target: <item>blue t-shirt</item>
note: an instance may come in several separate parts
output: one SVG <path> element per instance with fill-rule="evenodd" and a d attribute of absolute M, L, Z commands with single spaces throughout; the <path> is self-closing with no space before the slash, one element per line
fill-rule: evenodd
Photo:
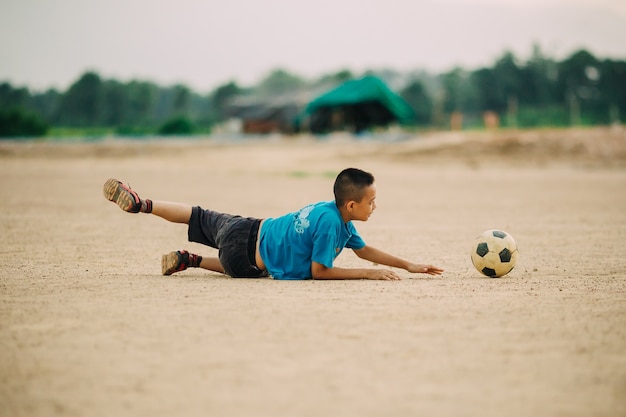
<path fill-rule="evenodd" d="M 290 213 L 280 217 L 266 219 L 261 230 L 259 251 L 270 275 L 276 279 L 311 279 L 311 261 L 319 263 L 331 269 L 335 259 L 345 247 L 352 249 L 360 249 L 364 247 L 365 243 L 351 222 L 344 222 L 334 201 L 317 203 L 309 205 L 296 212 Z"/>

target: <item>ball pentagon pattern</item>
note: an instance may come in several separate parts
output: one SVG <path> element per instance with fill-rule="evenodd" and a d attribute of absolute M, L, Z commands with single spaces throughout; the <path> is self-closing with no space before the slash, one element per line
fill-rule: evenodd
<path fill-rule="evenodd" d="M 509 273 L 516 265 L 518 253 L 516 242 L 514 238 L 507 232 L 500 230 L 487 230 L 479 235 L 474 241 L 471 250 L 471 260 L 476 269 L 485 276 L 494 278 L 501 277 Z"/>

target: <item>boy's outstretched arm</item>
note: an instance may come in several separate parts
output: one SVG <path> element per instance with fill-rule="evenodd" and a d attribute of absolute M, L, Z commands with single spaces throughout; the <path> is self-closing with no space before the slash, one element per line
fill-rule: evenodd
<path fill-rule="evenodd" d="M 400 276 L 394 271 L 388 269 L 378 268 L 343 268 L 337 267 L 329 268 L 316 262 L 312 262 L 311 269 L 313 279 L 364 279 L 387 280 L 401 280 Z M 431 275 L 440 275 L 444 270 L 432 265 L 418 264 L 407 261 L 370 246 L 365 247 L 354 251 L 360 258 L 379 264 L 403 269 L 413 273 L 425 273 Z"/>
<path fill-rule="evenodd" d="M 394 271 L 380 268 L 373 268 L 369 269 L 365 268 L 346 268 L 334 267 L 330 268 L 313 261 L 311 265 L 311 273 L 313 279 L 339 279 L 343 280 L 350 279 L 361 279 L 384 280 L 400 280 L 400 278 Z"/>
<path fill-rule="evenodd" d="M 360 249 L 355 249 L 354 251 L 357 256 L 363 259 L 379 264 L 404 269 L 412 273 L 425 273 L 431 275 L 439 275 L 443 273 L 443 269 L 432 265 L 422 264 L 417 264 L 392 255 L 371 246 L 366 245 L 366 246 Z"/>

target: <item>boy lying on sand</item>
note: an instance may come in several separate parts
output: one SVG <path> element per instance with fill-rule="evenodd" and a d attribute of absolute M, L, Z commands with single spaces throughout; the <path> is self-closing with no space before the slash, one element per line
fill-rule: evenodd
<path fill-rule="evenodd" d="M 375 209 L 376 188 L 373 175 L 357 168 L 349 168 L 342 171 L 337 177 L 334 184 L 335 201 L 310 204 L 298 211 L 274 218 L 259 219 L 222 213 L 174 202 L 140 199 L 137 193 L 118 180 L 110 179 L 105 182 L 103 192 L 108 200 L 116 203 L 122 210 L 132 213 L 150 213 L 169 221 L 188 225 L 188 240 L 218 249 L 218 257 L 205 257 L 180 250 L 162 256 L 162 273 L 167 276 L 194 266 L 226 274 L 232 277 L 253 278 L 270 276 L 276 279 L 359 279 L 400 280 L 399 275 L 391 269 L 371 268 L 342 268 L 334 266 L 334 261 L 344 248 L 351 248 L 358 257 L 379 264 L 404 269 L 409 272 L 439 275 L 444 271 L 432 265 L 418 264 L 397 257 L 366 244 L 353 225 L 353 221 L 367 221 Z"/>

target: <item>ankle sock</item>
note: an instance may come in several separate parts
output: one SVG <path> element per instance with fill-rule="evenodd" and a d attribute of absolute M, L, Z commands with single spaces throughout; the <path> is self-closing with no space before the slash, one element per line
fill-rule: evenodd
<path fill-rule="evenodd" d="M 151 213 L 152 211 L 152 201 L 149 199 L 142 200 L 144 199 L 141 200 L 141 205 L 140 212 L 145 213 Z"/>
<path fill-rule="evenodd" d="M 189 263 L 188 267 L 199 267 L 202 260 L 202 256 L 194 254 L 189 253 Z"/>

